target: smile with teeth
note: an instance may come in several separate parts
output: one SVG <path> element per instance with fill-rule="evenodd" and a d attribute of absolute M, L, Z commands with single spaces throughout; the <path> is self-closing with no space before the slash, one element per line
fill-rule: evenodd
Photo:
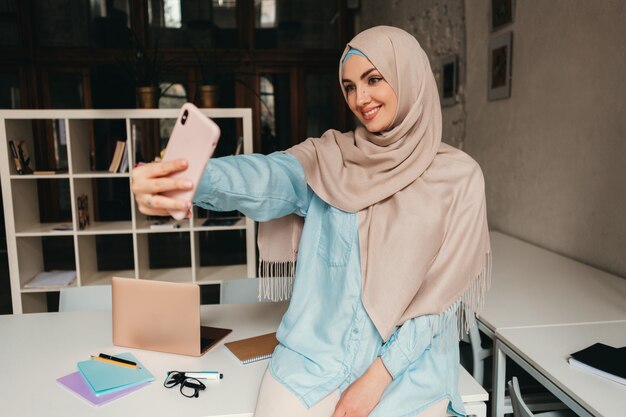
<path fill-rule="evenodd" d="M 373 118 L 379 110 L 381 106 L 379 106 L 365 112 L 362 112 L 363 116 L 366 120 L 369 120 Z"/>

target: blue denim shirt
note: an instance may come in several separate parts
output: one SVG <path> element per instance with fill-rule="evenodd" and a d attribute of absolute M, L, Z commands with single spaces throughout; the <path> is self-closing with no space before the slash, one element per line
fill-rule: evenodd
<path fill-rule="evenodd" d="M 296 158 L 286 153 L 275 153 L 268 156 L 255 154 L 212 159 L 208 165 L 194 199 L 195 204 L 211 210 L 222 211 L 237 210 L 257 221 L 265 221 L 293 213 L 306 218 L 299 248 L 295 281 L 291 301 L 277 332 L 279 343 L 270 362 L 269 368 L 273 376 L 310 408 L 338 387 L 341 392 L 362 375 L 379 355 L 393 378 L 370 417 L 411 417 L 444 398 L 450 399 L 449 411 L 464 416 L 464 408 L 458 392 L 459 357 L 455 317 L 423 316 L 409 320 L 397 328 L 385 344 L 361 302 L 361 274 L 358 235 L 358 214 L 344 212 L 325 203 L 308 187 L 302 167 Z M 449 319 L 450 326 L 438 326 L 442 319 Z"/>

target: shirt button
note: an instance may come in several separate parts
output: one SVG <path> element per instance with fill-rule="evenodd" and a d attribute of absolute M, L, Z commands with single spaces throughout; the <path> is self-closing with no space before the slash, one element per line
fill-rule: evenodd
<path fill-rule="evenodd" d="M 359 329 L 355 328 L 351 331 L 355 334 L 358 334 L 359 333 Z"/>

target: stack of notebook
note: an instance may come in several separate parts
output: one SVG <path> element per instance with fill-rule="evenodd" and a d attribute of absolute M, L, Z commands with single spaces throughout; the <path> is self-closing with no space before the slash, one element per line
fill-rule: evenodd
<path fill-rule="evenodd" d="M 275 349 L 278 344 L 278 340 L 276 338 L 276 332 L 266 334 L 226 343 L 225 345 L 237 358 L 242 364 L 246 364 L 262 360 L 271 358 Z"/>
<path fill-rule="evenodd" d="M 579 351 L 572 353 L 568 360 L 570 364 L 579 368 L 624 385 L 626 385 L 626 346 L 618 348 L 606 345 L 602 343 L 596 343 L 588 347 Z"/>
<path fill-rule="evenodd" d="M 96 407 L 120 398 L 145 386 L 156 378 L 130 353 L 125 353 L 114 356 L 121 359 L 135 363 L 135 367 L 116 364 L 110 361 L 105 361 L 90 359 L 77 363 L 78 371 L 69 374 L 58 379 L 57 382 L 64 387 Z"/>

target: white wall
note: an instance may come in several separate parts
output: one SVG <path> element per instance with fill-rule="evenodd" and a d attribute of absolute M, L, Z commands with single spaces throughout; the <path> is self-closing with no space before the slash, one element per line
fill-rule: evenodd
<path fill-rule="evenodd" d="M 490 36 L 488 22 L 490 0 L 465 0 L 466 46 L 467 66 L 465 98 L 466 117 L 465 148 L 481 165 L 486 177 L 489 218 L 491 227 L 624 277 L 626 270 L 626 2 L 614 0 L 517 0 L 515 22 L 497 33 L 513 30 L 513 65 L 511 99 L 487 102 L 487 48 Z"/>
<path fill-rule="evenodd" d="M 488 24 L 490 0 L 361 0 L 361 12 L 357 16 L 357 30 L 381 24 L 398 26 L 415 35 L 429 56 L 434 73 L 438 75 L 440 59 L 451 53 L 459 53 L 461 74 L 458 105 L 444 109 L 444 140 L 464 149 L 480 163 L 486 176 L 490 227 L 626 278 L 626 2 L 619 0 L 516 0 L 515 22 L 494 35 L 513 30 L 513 74 L 511 99 L 487 102 L 487 51 L 490 35 Z"/>

